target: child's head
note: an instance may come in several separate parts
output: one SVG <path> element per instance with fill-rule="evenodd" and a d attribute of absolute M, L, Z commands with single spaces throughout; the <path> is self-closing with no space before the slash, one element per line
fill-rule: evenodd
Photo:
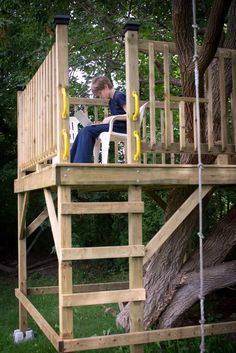
<path fill-rule="evenodd" d="M 91 88 L 93 94 L 102 98 L 109 98 L 110 94 L 110 92 L 113 88 L 113 85 L 109 79 L 105 76 L 98 76 L 92 79 Z"/>

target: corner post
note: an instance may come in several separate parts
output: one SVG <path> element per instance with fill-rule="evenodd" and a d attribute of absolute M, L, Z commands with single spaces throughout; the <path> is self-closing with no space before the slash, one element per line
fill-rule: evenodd
<path fill-rule="evenodd" d="M 127 22 L 124 27 L 125 31 L 125 49 L 126 71 L 126 88 L 127 110 L 127 163 L 130 164 L 140 163 L 140 158 L 135 161 L 134 156 L 136 152 L 136 141 L 133 134 L 136 129 L 140 137 L 140 124 L 138 119 L 135 121 L 131 119 L 135 110 L 135 103 L 133 95 L 132 97 L 132 92 L 136 92 L 139 98 L 139 82 L 138 59 L 138 34 L 139 24 L 133 21 L 131 22 Z"/>
<path fill-rule="evenodd" d="M 127 108 L 127 164 L 141 164 L 141 153 L 138 159 L 135 160 L 134 157 L 137 152 L 137 141 L 134 136 L 134 131 L 137 131 L 139 138 L 140 136 L 140 126 L 139 119 L 133 121 L 132 117 L 135 110 L 135 101 L 132 92 L 135 91 L 139 98 L 139 83 L 138 60 L 138 35 L 139 23 L 131 21 L 133 22 L 127 22 L 125 26 L 125 45 L 126 67 L 126 86 Z M 130 289 L 141 288 L 143 287 L 143 261 L 142 257 L 133 258 L 129 257 L 129 285 Z M 140 301 L 134 301 L 130 303 L 130 311 L 129 315 L 130 325 L 130 332 L 138 332 L 143 331 L 144 302 Z M 128 217 L 129 223 L 129 245 L 142 245 L 142 214 L 129 213 Z M 128 199 L 132 202 L 138 202 L 142 201 L 142 190 L 140 186 L 130 186 L 128 189 Z M 130 353 L 144 353 L 144 346 L 140 344 L 141 345 L 130 345 Z"/>
<path fill-rule="evenodd" d="M 17 197 L 18 199 L 18 286 L 20 291 L 25 295 L 27 295 L 27 256 L 26 241 L 26 237 L 21 237 L 22 226 L 22 222 L 25 223 L 25 220 L 21 218 L 24 214 L 26 195 L 23 193 L 18 193 Z M 23 143 L 24 145 L 23 136 L 22 122 L 23 116 L 23 92 L 26 86 L 22 85 L 17 85 L 16 90 L 17 88 L 17 148 L 17 170 L 18 178 L 20 178 L 26 174 L 21 171 L 20 167 L 22 162 L 23 154 Z M 28 327 L 28 318 L 27 311 L 21 303 L 19 303 L 19 327 L 20 331 L 25 332 Z"/>
<path fill-rule="evenodd" d="M 57 153 L 59 163 L 67 163 L 70 161 L 69 154 L 69 147 L 66 154 L 65 137 L 66 133 L 69 138 L 69 130 L 68 79 L 68 32 L 69 16 L 60 16 L 55 16 L 56 30 L 56 79 L 57 101 Z M 59 291 L 59 319 L 60 337 L 63 339 L 73 338 L 73 308 L 71 307 L 65 308 L 62 303 L 64 294 L 72 294 L 72 266 L 71 261 L 62 261 L 59 259 L 58 271 Z M 71 225 L 71 216 L 62 214 L 62 203 L 71 201 L 71 191 L 70 187 L 64 186 L 58 186 L 58 221 L 59 243 L 59 255 L 62 248 L 70 247 L 72 246 Z M 64 94 L 62 91 L 63 88 Z"/>
<path fill-rule="evenodd" d="M 55 44 L 56 48 L 56 105 L 57 127 L 57 147 L 58 163 L 68 163 L 70 159 L 69 156 L 69 149 L 66 153 L 66 138 L 65 134 L 67 134 L 67 143 L 69 140 L 69 100 L 68 98 L 69 90 L 68 71 L 69 73 L 68 64 L 68 27 L 70 16 L 65 16 L 59 15 L 54 17 L 54 21 L 56 25 L 56 40 Z M 66 97 L 67 98 L 63 97 L 62 89 L 66 90 L 65 91 Z"/>

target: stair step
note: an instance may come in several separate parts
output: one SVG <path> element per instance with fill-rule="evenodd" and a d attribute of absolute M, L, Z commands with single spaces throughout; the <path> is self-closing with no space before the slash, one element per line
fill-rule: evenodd
<path fill-rule="evenodd" d="M 141 201 L 132 201 L 130 202 L 74 202 L 62 203 L 61 208 L 61 213 L 64 214 L 71 214 L 69 215 L 76 214 L 110 214 L 119 213 L 117 214 L 126 213 L 144 213 L 144 203 Z"/>
<path fill-rule="evenodd" d="M 64 261 L 73 260 L 98 259 L 117 258 L 140 257 L 144 257 L 145 253 L 145 249 L 144 245 L 131 245 L 127 246 L 118 246 L 98 247 L 76 248 L 62 248 L 61 256 L 61 260 Z"/>

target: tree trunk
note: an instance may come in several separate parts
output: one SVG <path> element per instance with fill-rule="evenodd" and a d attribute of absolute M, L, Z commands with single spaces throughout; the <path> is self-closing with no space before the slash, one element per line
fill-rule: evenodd
<path fill-rule="evenodd" d="M 146 292 L 146 296 L 144 322 L 146 328 L 156 323 L 158 319 L 162 316 L 164 322 L 164 313 L 168 306 L 175 297 L 176 293 L 176 289 L 180 283 L 181 271 L 191 244 L 191 236 L 196 228 L 198 221 L 198 213 L 195 209 L 184 222 L 179 226 L 170 239 L 165 242 L 160 250 L 156 252 L 144 268 L 144 285 Z M 195 92 L 193 70 L 193 50 L 192 13 L 191 2 L 187 2 L 183 0 L 172 0 L 173 15 L 172 15 L 177 49 L 181 70 L 182 86 L 183 96 L 195 96 Z M 203 76 L 206 69 L 213 58 L 219 42 L 222 31 L 225 16 L 229 8 L 231 1 L 224 1 L 216 0 L 213 5 L 204 39 L 203 48 L 200 53 L 199 60 L 200 86 L 202 90 L 199 94 L 203 93 Z M 165 214 L 167 219 L 176 211 L 193 191 L 194 187 L 187 187 L 185 188 L 176 188 L 170 194 L 168 200 Z M 121 311 L 117 317 L 117 323 L 127 330 L 129 329 L 129 316 L 128 318 L 129 305 L 126 305 Z M 193 120 L 190 108 L 188 111 L 186 124 L 188 141 L 192 142 L 193 136 Z M 181 158 L 181 163 L 196 163 L 196 157 L 192 155 L 183 155 Z M 216 127 L 214 131 L 220 131 L 220 120 L 216 119 L 215 123 Z M 202 163 L 212 163 L 214 159 L 205 157 Z M 192 277 L 196 284 L 196 277 L 193 275 Z M 234 12 L 231 10 L 229 16 Z M 235 7 L 236 0 L 233 1 Z"/>

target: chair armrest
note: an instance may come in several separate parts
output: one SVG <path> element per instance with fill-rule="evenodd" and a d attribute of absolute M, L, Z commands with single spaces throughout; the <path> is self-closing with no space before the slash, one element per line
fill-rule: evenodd
<path fill-rule="evenodd" d="M 109 131 L 107 132 L 111 133 L 113 130 L 113 126 L 115 121 L 117 120 L 121 120 L 126 121 L 127 119 L 127 115 L 125 114 L 123 115 L 121 115 L 111 116 L 111 119 L 109 123 Z"/>

